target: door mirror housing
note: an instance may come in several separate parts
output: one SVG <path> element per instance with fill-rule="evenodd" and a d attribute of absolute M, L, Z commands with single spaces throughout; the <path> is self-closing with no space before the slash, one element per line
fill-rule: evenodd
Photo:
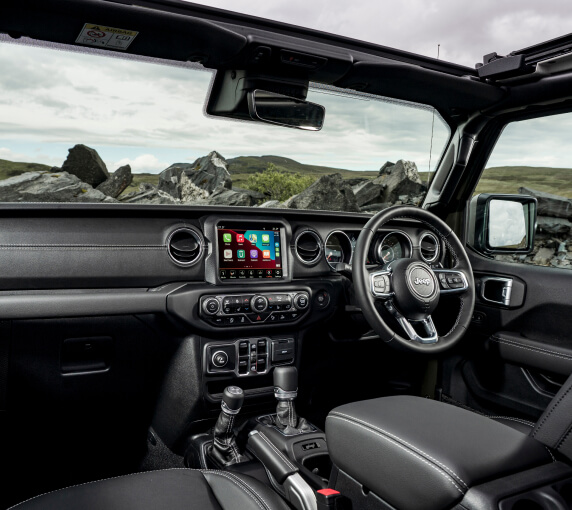
<path fill-rule="evenodd" d="M 282 126 L 312 131 L 318 131 L 322 129 L 325 115 L 325 108 L 318 104 L 276 93 L 257 89 L 253 91 L 248 92 L 248 106 L 250 115 L 252 119 Z"/>
<path fill-rule="evenodd" d="M 478 252 L 486 255 L 503 254 L 526 254 L 531 252 L 534 246 L 534 236 L 536 228 L 537 202 L 536 198 L 524 195 L 479 194 L 472 198 L 469 208 L 469 227 L 468 244 Z"/>

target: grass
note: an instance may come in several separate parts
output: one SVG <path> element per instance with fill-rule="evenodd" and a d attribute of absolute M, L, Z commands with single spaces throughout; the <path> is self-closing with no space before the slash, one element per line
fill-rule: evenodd
<path fill-rule="evenodd" d="M 39 172 L 48 171 L 52 168 L 50 166 L 36 163 L 27 163 L 13 162 L 6 160 L 0 159 L 0 181 L 12 177 L 14 177 L 26 172 L 32 172 L 37 171 Z"/>
<path fill-rule="evenodd" d="M 521 186 L 562 196 L 572 199 L 572 169 L 566 168 L 536 167 L 520 166 L 513 166 L 509 167 L 496 167 L 485 169 L 476 189 L 476 193 L 497 193 L 516 194 Z"/>

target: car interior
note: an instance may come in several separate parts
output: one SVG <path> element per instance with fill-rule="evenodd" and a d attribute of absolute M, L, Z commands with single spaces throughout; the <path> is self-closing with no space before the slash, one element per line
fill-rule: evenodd
<path fill-rule="evenodd" d="M 204 111 L 206 117 L 227 120 L 228 131 L 239 131 L 252 123 L 276 123 L 274 137 L 298 128 L 301 137 L 328 124 L 328 108 L 306 100 L 312 87 L 423 105 L 436 112 L 450 133 L 420 206 L 399 204 L 373 213 L 282 208 L 108 203 L 0 202 L 0 422 L 3 475 L 0 509 L 232 510 L 317 509 L 481 510 L 572 509 L 572 270 L 506 261 L 508 256 L 525 258 L 531 251 L 543 211 L 538 196 L 474 192 L 489 158 L 507 124 L 572 112 L 572 35 L 501 55 L 489 53 L 473 68 L 318 31 L 175 0 L 6 0 L 0 7 L 0 42 L 88 54 L 99 52 L 126 59 L 198 66 L 214 73 Z M 80 38 L 89 23 L 137 32 L 128 48 L 95 48 Z M 240 263 L 249 249 L 273 263 L 248 266 Z M 520 226 L 507 233 L 503 210 L 516 215 Z"/>

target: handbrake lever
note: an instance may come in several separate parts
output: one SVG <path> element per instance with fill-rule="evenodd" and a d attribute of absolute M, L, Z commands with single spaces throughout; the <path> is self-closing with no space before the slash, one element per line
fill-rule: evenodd
<path fill-rule="evenodd" d="M 264 433 L 254 430 L 249 433 L 248 446 L 276 481 L 284 487 L 287 499 L 293 506 L 299 510 L 317 510 L 317 505 L 315 493 L 312 489 L 303 479 L 298 472 L 299 470 L 272 442 Z"/>

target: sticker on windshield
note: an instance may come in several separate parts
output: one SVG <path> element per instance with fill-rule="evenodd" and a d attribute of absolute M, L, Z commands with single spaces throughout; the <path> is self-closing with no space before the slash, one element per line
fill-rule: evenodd
<path fill-rule="evenodd" d="M 86 23 L 75 42 L 77 43 L 107 48 L 122 50 L 126 50 L 138 34 L 138 32 L 108 27 L 103 25 L 91 24 Z"/>

